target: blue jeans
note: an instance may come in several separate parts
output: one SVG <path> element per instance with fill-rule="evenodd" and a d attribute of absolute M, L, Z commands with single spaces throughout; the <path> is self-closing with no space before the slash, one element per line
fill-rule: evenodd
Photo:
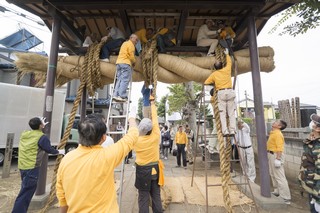
<path fill-rule="evenodd" d="M 112 40 L 104 44 L 105 45 L 101 48 L 100 59 L 104 59 L 108 58 L 109 60 L 110 54 L 111 51 L 116 49 L 120 47 L 125 40 L 121 38 L 113 40 Z"/>
<path fill-rule="evenodd" d="M 27 170 L 20 170 L 21 178 L 22 182 L 20 191 L 15 201 L 12 213 L 26 213 L 27 211 L 32 198 L 36 190 L 38 179 L 40 166 L 36 168 Z"/>
<path fill-rule="evenodd" d="M 126 64 L 117 64 L 116 67 L 117 73 L 116 80 L 116 84 L 114 90 L 113 96 L 116 97 L 127 98 L 126 90 L 131 79 L 132 75 L 132 69 L 130 65 Z"/>

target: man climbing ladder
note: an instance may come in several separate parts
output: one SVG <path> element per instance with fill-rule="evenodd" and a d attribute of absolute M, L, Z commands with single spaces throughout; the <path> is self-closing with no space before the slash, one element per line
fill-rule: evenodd
<path fill-rule="evenodd" d="M 222 68 L 222 62 L 217 60 L 214 65 L 216 70 L 208 77 L 204 83 L 205 85 L 209 85 L 214 84 L 218 97 L 218 108 L 220 113 L 222 132 L 225 137 L 230 135 L 234 135 L 236 130 L 235 111 L 235 98 L 236 96 L 234 91 L 232 88 L 231 72 L 232 68 L 232 62 L 231 58 L 228 53 L 228 49 L 225 50 L 226 58 L 226 66 Z M 226 116 L 228 116 L 229 122 L 229 127 L 227 127 L 227 123 Z"/>
<path fill-rule="evenodd" d="M 119 54 L 116 63 L 116 79 L 117 79 L 114 90 L 113 95 L 113 99 L 116 101 L 123 102 L 127 101 L 128 97 L 126 93 L 126 90 L 129 84 L 129 82 L 132 76 L 133 68 L 135 64 L 135 45 L 137 44 L 138 40 L 138 39 L 137 35 L 133 34 L 132 34 L 129 39 L 128 41 L 124 42 L 121 46 Z"/>

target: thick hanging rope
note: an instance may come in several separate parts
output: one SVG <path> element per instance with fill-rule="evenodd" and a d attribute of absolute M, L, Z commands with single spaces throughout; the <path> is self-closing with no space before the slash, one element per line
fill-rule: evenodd
<path fill-rule="evenodd" d="M 228 148 L 228 144 L 226 148 L 224 137 L 222 133 L 221 126 L 220 115 L 217 102 L 217 91 L 215 91 L 213 98 L 213 103 L 212 103 L 214 111 L 215 120 L 219 144 L 220 165 L 220 171 L 222 175 L 222 180 L 223 198 L 225 205 L 225 207 L 228 213 L 233 213 L 229 191 L 229 187 L 230 167 L 230 158 L 228 158 L 229 151 Z M 230 141 L 230 138 L 227 142 L 227 145 Z M 231 142 L 230 145 L 231 147 Z"/>
<path fill-rule="evenodd" d="M 219 91 L 215 91 L 214 93 L 212 105 L 213 106 L 216 123 L 217 134 L 219 143 L 220 166 L 220 171 L 222 175 L 222 180 L 223 198 L 225 206 L 226 209 L 228 213 L 233 213 L 229 190 L 229 184 L 231 180 L 230 168 L 231 162 L 230 163 L 231 158 L 231 154 L 232 150 L 231 141 L 230 137 L 227 137 L 227 139 L 225 142 L 222 132 L 221 122 L 220 118 L 220 114 L 218 106 L 218 101 L 217 92 Z M 218 45 L 215 52 L 216 52 L 216 58 L 217 60 L 222 62 L 224 67 L 226 64 L 226 58 L 224 52 L 225 49 L 220 45 Z"/>
<path fill-rule="evenodd" d="M 143 45 L 143 50 L 141 55 L 142 57 L 142 71 L 145 81 L 145 85 L 147 86 L 151 84 L 153 87 L 152 93 L 153 97 L 156 97 L 156 92 L 158 77 L 158 51 L 156 47 L 157 46 L 157 42 L 154 38 L 151 42 Z"/>
<path fill-rule="evenodd" d="M 89 95 L 93 96 L 97 88 L 104 86 L 101 81 L 101 76 L 99 60 L 100 51 L 102 46 L 105 42 L 101 42 L 99 43 L 95 43 L 90 45 L 85 57 L 84 63 L 83 63 L 79 73 L 80 77 L 80 85 L 78 89 L 75 101 L 72 109 L 70 115 L 67 127 L 62 139 L 59 145 L 58 144 L 58 149 L 64 149 L 69 137 L 78 107 L 80 103 L 82 94 L 84 89 L 88 90 Z M 58 155 L 55 165 L 54 172 L 52 179 L 51 187 L 50 191 L 50 195 L 44 208 L 40 210 L 41 213 L 45 213 L 54 201 L 56 197 L 56 180 L 57 172 L 63 155 Z"/>

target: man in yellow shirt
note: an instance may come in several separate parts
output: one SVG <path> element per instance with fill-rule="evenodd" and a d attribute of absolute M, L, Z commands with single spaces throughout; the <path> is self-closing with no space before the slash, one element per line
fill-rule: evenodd
<path fill-rule="evenodd" d="M 129 132 L 120 140 L 114 144 L 104 148 L 100 145 L 106 140 L 106 126 L 101 118 L 94 116 L 85 118 L 78 126 L 79 138 L 79 147 L 73 151 L 68 153 L 61 161 L 57 174 L 56 192 L 59 203 L 61 213 L 68 212 L 99 212 L 118 213 L 119 211 L 114 181 L 114 169 L 121 163 L 132 148 L 138 139 L 139 132 L 135 120 L 135 113 L 132 109 L 129 116 Z"/>
<path fill-rule="evenodd" d="M 131 79 L 134 65 L 135 65 L 135 45 L 137 44 L 138 40 L 138 39 L 137 35 L 133 34 L 130 37 L 130 39 L 122 44 L 120 50 L 116 63 L 116 82 L 113 95 L 113 99 L 116 101 L 123 102 L 127 101 L 127 97 L 126 90 Z"/>
<path fill-rule="evenodd" d="M 291 196 L 287 180 L 285 175 L 284 168 L 283 163 L 284 165 L 284 139 L 283 135 L 281 131 L 287 127 L 287 123 L 282 120 L 276 120 L 272 125 L 272 130 L 269 135 L 267 143 L 268 160 L 269 166 L 269 171 L 273 185 L 275 191 L 271 192 L 276 196 L 279 196 L 284 199 L 285 204 L 290 204 Z"/>
<path fill-rule="evenodd" d="M 220 118 L 222 130 L 222 133 L 224 136 L 233 135 L 235 134 L 236 127 L 235 110 L 236 109 L 235 100 L 236 95 L 232 87 L 231 71 L 232 67 L 232 61 L 226 49 L 226 66 L 222 68 L 222 62 L 216 61 L 214 65 L 216 70 L 207 78 L 204 84 L 209 85 L 214 84 L 217 92 L 218 103 L 218 107 L 220 114 Z M 227 126 L 227 114 L 229 121 L 229 129 Z"/>
<path fill-rule="evenodd" d="M 188 144 L 188 139 L 187 135 L 183 130 L 182 132 L 183 128 L 180 124 L 178 131 L 175 136 L 175 143 L 177 147 L 177 166 L 175 167 L 181 167 L 181 156 L 182 154 L 183 165 L 185 169 L 187 169 L 186 152 L 186 147 Z"/>
<path fill-rule="evenodd" d="M 160 187 L 159 178 L 161 179 L 162 170 L 159 166 L 159 145 L 160 131 L 159 127 L 158 122 L 157 110 L 154 102 L 154 98 L 150 95 L 151 115 L 151 119 L 147 118 L 143 118 L 140 123 L 138 128 L 139 130 L 139 135 L 138 142 L 135 144 L 134 149 L 136 153 L 136 175 L 135 186 L 138 190 L 139 194 L 138 200 L 139 208 L 139 212 L 144 213 L 149 212 L 149 200 L 151 195 L 152 203 L 152 209 L 154 213 L 163 213 L 160 194 Z"/>

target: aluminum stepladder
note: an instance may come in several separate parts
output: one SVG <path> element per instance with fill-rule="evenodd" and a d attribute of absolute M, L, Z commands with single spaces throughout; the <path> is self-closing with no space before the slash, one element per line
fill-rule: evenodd
<path fill-rule="evenodd" d="M 206 131 L 206 126 L 204 125 L 204 130 L 203 130 L 201 134 L 200 133 L 200 121 L 201 119 L 199 115 L 197 128 L 196 143 L 196 147 L 194 155 L 192 177 L 191 182 L 191 186 L 193 186 L 194 175 L 196 166 L 196 162 L 198 142 L 200 138 L 204 140 L 204 145 L 202 155 L 203 160 L 204 158 L 205 174 L 205 182 L 206 190 L 205 188 L 206 198 L 206 212 L 208 213 L 209 202 L 208 189 L 209 187 L 218 186 L 222 186 L 222 184 L 208 184 L 208 163 L 220 163 L 220 160 L 208 160 L 209 156 L 208 150 L 206 150 L 207 145 L 207 139 L 215 137 L 213 134 L 207 134 Z M 234 135 L 233 138 L 236 145 L 236 148 L 239 154 L 239 160 L 235 160 L 229 159 L 230 164 L 231 166 L 231 162 L 236 162 L 236 161 L 240 162 L 241 168 L 243 171 L 245 183 L 230 183 L 227 185 L 248 185 L 251 195 L 256 211 L 257 212 L 259 212 L 255 200 L 249 180 L 249 179 L 246 172 L 246 164 L 242 161 L 244 161 L 244 156 L 242 156 L 236 141 L 236 137 Z M 203 85 L 202 90 L 202 92 L 200 102 L 200 109 L 203 109 L 203 119 L 204 123 L 205 124 L 206 124 L 207 118 L 206 119 L 205 104 L 207 103 L 211 103 L 211 101 L 210 100 L 206 100 L 206 95 L 205 85 Z M 228 139 L 227 142 L 229 141 Z"/>
<path fill-rule="evenodd" d="M 116 84 L 117 80 L 117 72 L 116 70 L 113 84 L 111 87 L 111 97 L 107 118 L 107 134 L 111 136 L 115 136 L 119 138 L 124 136 L 127 132 L 128 128 L 128 118 L 131 100 L 132 76 L 129 83 L 129 87 L 127 89 L 127 96 L 128 98 L 126 102 L 118 102 L 114 100 L 113 101 L 114 88 Z M 125 165 L 125 159 L 124 159 L 121 165 L 120 173 L 120 187 L 118 195 L 118 199 L 119 211 L 120 213 L 121 211 L 122 193 L 123 189 L 124 171 Z M 114 120 L 122 121 L 121 123 L 125 125 L 122 131 L 110 131 L 110 121 L 112 118 L 112 123 L 114 123 Z M 118 115 L 113 115 L 111 109 L 112 111 L 112 108 L 120 109 L 120 113 L 121 111 L 123 112 Z M 120 171 L 118 170 L 114 170 L 118 172 Z"/>

